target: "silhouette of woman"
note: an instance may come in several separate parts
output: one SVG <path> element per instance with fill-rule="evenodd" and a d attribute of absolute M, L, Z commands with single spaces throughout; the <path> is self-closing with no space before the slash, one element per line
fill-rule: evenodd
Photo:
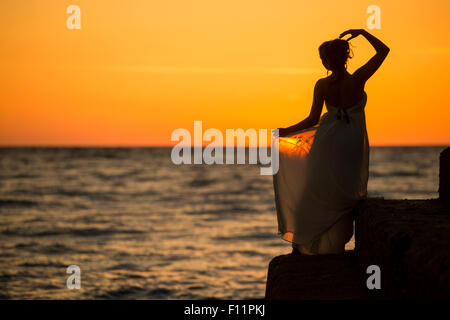
<path fill-rule="evenodd" d="M 283 239 L 292 243 L 293 253 L 316 254 L 342 253 L 345 249 L 345 244 L 351 239 L 353 232 L 353 211 L 358 202 L 367 196 L 367 190 L 369 159 L 369 144 L 366 127 L 364 110 L 367 98 L 364 88 L 366 82 L 380 66 L 389 52 L 389 48 L 378 39 L 363 29 L 351 29 L 342 33 L 338 39 L 325 42 L 318 49 L 324 67 L 332 74 L 317 81 L 315 86 L 312 106 L 309 116 L 299 123 L 289 127 L 279 129 L 279 137 L 280 165 L 278 173 L 274 176 L 274 185 L 279 231 Z M 352 57 L 348 41 L 360 35 L 364 36 L 375 49 L 376 53 L 367 63 L 351 74 L 347 70 L 347 60 Z M 324 101 L 328 111 L 320 118 Z M 341 39 L 347 35 L 351 35 L 347 40 Z"/>

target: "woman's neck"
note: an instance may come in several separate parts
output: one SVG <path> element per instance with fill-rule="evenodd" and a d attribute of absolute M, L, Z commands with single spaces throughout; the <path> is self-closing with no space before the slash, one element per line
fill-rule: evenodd
<path fill-rule="evenodd" d="M 338 79 L 347 74 L 348 74 L 347 70 L 345 68 L 341 68 L 341 69 L 332 70 L 332 73 L 330 77 L 334 79 Z"/>

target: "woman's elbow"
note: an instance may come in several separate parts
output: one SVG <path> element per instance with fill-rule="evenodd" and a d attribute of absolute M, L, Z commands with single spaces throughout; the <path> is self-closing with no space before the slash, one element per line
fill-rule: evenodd
<path fill-rule="evenodd" d="M 314 126 L 319 123 L 320 117 L 314 116 L 310 116 L 308 119 L 309 122 L 311 126 Z"/>

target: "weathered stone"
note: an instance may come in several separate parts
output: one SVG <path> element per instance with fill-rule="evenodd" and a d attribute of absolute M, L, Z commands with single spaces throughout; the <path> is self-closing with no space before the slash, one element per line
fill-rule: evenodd
<path fill-rule="evenodd" d="M 367 199 L 358 207 L 355 228 L 356 247 L 355 252 L 349 251 L 342 255 L 319 255 L 313 256 L 288 254 L 276 257 L 269 264 L 266 292 L 266 299 L 353 299 L 382 298 L 450 298 L 450 216 L 446 207 L 438 199 L 420 200 L 399 200 Z M 378 265 L 381 270 L 381 290 L 367 290 L 366 280 L 369 276 L 366 271 L 369 265 Z"/>
<path fill-rule="evenodd" d="M 356 238 L 355 254 L 361 270 L 365 270 L 368 265 L 378 265 L 381 269 L 382 288 L 381 292 L 385 297 L 396 298 L 406 298 L 421 297 L 426 298 L 437 297 L 446 298 L 450 297 L 450 216 L 448 211 L 438 199 L 422 200 L 386 200 L 368 199 L 359 209 L 355 222 Z"/>
<path fill-rule="evenodd" d="M 444 202 L 448 206 L 450 206 L 450 146 L 440 153 L 440 160 L 439 183 L 439 199 Z"/>
<path fill-rule="evenodd" d="M 266 299 L 344 299 L 367 298 L 367 290 L 365 284 L 365 280 L 358 276 L 358 268 L 353 251 L 348 251 L 344 254 L 340 255 L 306 255 L 292 254 L 277 256 L 270 262 L 269 266 L 266 290 Z"/>

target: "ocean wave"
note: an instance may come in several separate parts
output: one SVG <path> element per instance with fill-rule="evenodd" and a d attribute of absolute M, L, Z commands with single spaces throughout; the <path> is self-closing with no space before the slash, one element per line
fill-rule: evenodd
<path fill-rule="evenodd" d="M 7 199 L 0 199 L 0 208 L 3 207 L 32 207 L 37 206 L 40 204 L 38 202 L 34 201 L 27 200 Z"/>
<path fill-rule="evenodd" d="M 141 234 L 145 233 L 144 231 L 132 229 L 127 229 L 107 228 L 103 229 L 97 228 L 81 228 L 77 229 L 63 228 L 59 228 L 39 230 L 24 228 L 18 227 L 20 228 L 8 228 L 2 231 L 1 233 L 6 236 L 38 237 L 55 236 L 59 236 L 66 235 L 71 236 L 90 237 L 110 235 L 121 234 Z"/>
<path fill-rule="evenodd" d="M 132 263 L 123 263 L 121 264 L 117 264 L 106 269 L 109 270 L 132 270 L 136 271 L 140 270 L 140 267 Z"/>
<path fill-rule="evenodd" d="M 18 174 L 0 174 L 0 179 L 4 180 L 9 179 L 32 179 L 37 178 L 40 176 L 36 174 L 30 174 L 20 173 Z"/>
<path fill-rule="evenodd" d="M 207 179 L 195 178 L 195 179 L 189 182 L 188 185 L 190 187 L 203 187 L 208 186 L 216 182 L 212 179 Z"/>
<path fill-rule="evenodd" d="M 5 194 L 19 196 L 26 196 L 39 197 L 52 195 L 57 196 L 62 196 L 71 198 L 80 197 L 95 201 L 114 201 L 123 194 L 116 191 L 87 191 L 80 189 L 73 189 L 53 187 L 41 187 L 39 188 L 35 187 L 32 189 L 28 189 L 20 188 L 4 192 Z M 25 200 L 12 200 L 6 199 L 4 200 L 0 200 L 0 206 L 27 206 L 38 205 L 41 204 L 35 201 Z"/>
<path fill-rule="evenodd" d="M 38 242 L 32 241 L 34 242 L 22 243 L 18 243 L 14 245 L 14 248 L 18 249 L 22 249 L 27 248 L 38 246 L 39 244 Z"/>
<path fill-rule="evenodd" d="M 169 289 L 163 288 L 156 288 L 149 291 L 148 290 L 147 297 L 152 298 L 166 298 L 174 293 L 174 291 Z"/>
<path fill-rule="evenodd" d="M 385 172 L 381 172 L 373 171 L 373 170 L 369 172 L 369 176 L 372 177 L 419 177 L 423 176 L 423 174 L 421 172 L 417 171 L 399 171 Z"/>
<path fill-rule="evenodd" d="M 19 264 L 19 266 L 26 267 L 44 267 L 63 268 L 67 268 L 67 265 L 57 262 L 50 261 L 48 262 L 27 262 Z"/>
<path fill-rule="evenodd" d="M 226 215 L 245 214 L 251 213 L 252 214 L 258 213 L 259 211 L 254 208 L 237 206 L 233 206 L 229 208 L 210 209 L 188 210 L 187 210 L 183 212 L 189 215 L 221 215 L 224 219 Z"/>
<path fill-rule="evenodd" d="M 256 241 L 268 239 L 274 239 L 280 237 L 274 233 L 270 232 L 261 232 L 259 233 L 252 233 L 245 235 L 235 236 L 237 235 L 229 236 L 219 236 L 214 238 L 215 240 L 222 241 Z"/>
<path fill-rule="evenodd" d="M 173 295 L 175 291 L 165 288 L 156 288 L 148 291 L 142 287 L 134 286 L 124 286 L 117 289 L 105 292 L 97 296 L 97 298 L 104 299 L 137 299 L 141 298 L 152 299 L 163 299 Z"/>
<path fill-rule="evenodd" d="M 126 172 L 115 174 L 111 173 L 111 174 L 100 172 L 93 172 L 92 176 L 101 180 L 106 181 L 117 180 L 128 179 L 138 175 L 143 171 L 141 170 L 134 169 Z"/>

